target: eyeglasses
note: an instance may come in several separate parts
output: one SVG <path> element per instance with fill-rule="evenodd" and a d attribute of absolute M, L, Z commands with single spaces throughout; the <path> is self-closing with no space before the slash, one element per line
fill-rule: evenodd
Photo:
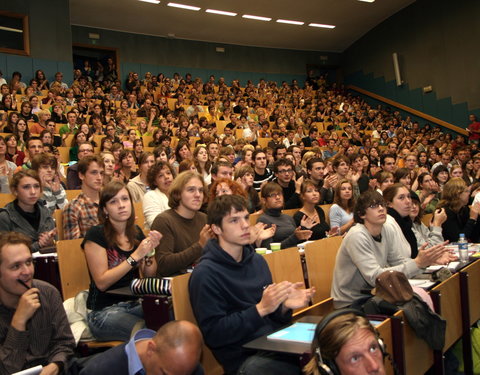
<path fill-rule="evenodd" d="M 285 170 L 279 170 L 278 173 L 281 174 L 289 174 L 293 172 L 293 170 L 292 169 L 289 169 Z"/>

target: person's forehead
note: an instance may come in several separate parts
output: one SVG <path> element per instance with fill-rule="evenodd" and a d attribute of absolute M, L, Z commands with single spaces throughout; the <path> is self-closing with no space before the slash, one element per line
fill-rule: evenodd
<path fill-rule="evenodd" d="M 41 147 L 43 146 L 43 144 L 41 140 L 33 140 L 28 143 L 28 148 Z"/>
<path fill-rule="evenodd" d="M 218 169 L 219 174 L 221 172 L 227 173 L 228 172 L 232 172 L 232 168 L 228 166 L 220 166 Z"/>
<path fill-rule="evenodd" d="M 14 263 L 24 261 L 31 258 L 31 253 L 28 247 L 24 244 L 7 244 L 2 247 L 0 254 L 2 263 L 2 265 L 7 266 Z"/>

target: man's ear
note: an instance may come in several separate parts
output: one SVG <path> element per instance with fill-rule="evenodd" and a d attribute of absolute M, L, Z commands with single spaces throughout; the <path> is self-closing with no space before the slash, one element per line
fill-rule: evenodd
<path fill-rule="evenodd" d="M 83 174 L 79 172 L 78 175 L 79 179 L 83 182 L 83 181 L 85 177 L 85 175 L 83 175 Z"/>
<path fill-rule="evenodd" d="M 222 234 L 222 229 L 218 226 L 214 224 L 211 224 L 211 228 L 214 233 L 218 236 L 218 235 Z"/>

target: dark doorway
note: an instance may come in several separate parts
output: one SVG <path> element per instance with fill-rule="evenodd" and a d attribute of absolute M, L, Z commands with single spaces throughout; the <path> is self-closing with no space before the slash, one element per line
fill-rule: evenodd
<path fill-rule="evenodd" d="M 307 77 L 318 78 L 323 76 L 329 86 L 334 83 L 338 84 L 342 83 L 343 79 L 340 68 L 337 66 L 324 66 L 311 64 L 307 64 L 306 67 Z"/>
<path fill-rule="evenodd" d="M 79 69 L 83 75 L 90 77 L 93 80 L 97 80 L 104 81 L 102 80 L 114 81 L 120 77 L 119 64 L 119 58 L 117 49 L 105 47 L 77 44 L 73 44 L 72 51 L 73 49 L 73 62 L 75 70 Z"/>

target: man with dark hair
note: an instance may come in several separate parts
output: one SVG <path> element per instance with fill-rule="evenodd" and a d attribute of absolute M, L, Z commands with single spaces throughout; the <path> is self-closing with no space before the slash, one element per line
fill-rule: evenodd
<path fill-rule="evenodd" d="M 81 371 L 79 375 L 100 375 L 109 374 L 122 375 L 145 374 L 187 374 L 200 375 L 204 373 L 199 363 L 202 346 L 202 337 L 198 327 L 187 321 L 170 321 L 164 325 L 156 332 L 149 329 L 138 330 L 128 343 L 122 344 L 93 357 Z"/>
<path fill-rule="evenodd" d="M 43 144 L 40 138 L 36 136 L 32 136 L 27 140 L 26 155 L 27 159 L 24 159 L 24 162 L 22 166 L 17 168 L 16 171 L 23 169 L 31 169 L 31 162 L 34 157 L 39 154 L 43 153 L 44 147 L 43 149 Z"/>
<path fill-rule="evenodd" d="M 327 143 L 327 149 L 323 151 L 323 157 L 325 160 L 329 159 L 333 157 L 337 154 L 337 151 L 335 149 L 336 142 L 335 139 L 331 138 L 330 138 Z"/>
<path fill-rule="evenodd" d="M 213 163 L 218 156 L 219 150 L 219 145 L 215 142 L 210 142 L 207 146 L 207 151 L 209 159 Z"/>
<path fill-rule="evenodd" d="M 393 226 L 384 226 L 387 218 L 386 203 L 381 194 L 375 191 L 369 190 L 360 196 L 354 210 L 354 220 L 357 224 L 350 229 L 342 242 L 336 258 L 331 293 L 336 308 L 346 307 L 368 296 L 364 294 L 364 290 L 371 290 L 375 285 L 375 280 L 381 273 L 390 270 L 403 272 L 409 278 L 421 273 L 422 269 L 434 263 L 445 250 L 444 246 L 437 246 L 420 251 L 415 259 L 405 258 L 402 254 L 411 252 L 407 241 L 399 243 L 395 240 L 398 235 L 395 231 Z M 407 249 L 398 248 L 405 245 Z"/>
<path fill-rule="evenodd" d="M 279 160 L 284 158 L 287 152 L 287 149 L 285 145 L 281 144 L 274 147 L 274 158 L 275 160 Z"/>
<path fill-rule="evenodd" d="M 308 178 L 312 180 L 316 184 L 321 196 L 320 204 L 332 204 L 334 196 L 334 192 L 333 187 L 336 186 L 338 179 L 336 174 L 333 175 L 326 178 L 324 178 L 324 172 L 325 164 L 322 158 L 312 158 L 308 160 L 306 167 Z"/>
<path fill-rule="evenodd" d="M 302 142 L 303 142 L 305 147 L 312 147 L 312 142 L 317 140 L 318 136 L 318 129 L 314 127 L 311 127 L 309 131 L 309 135 L 306 137 L 302 138 Z"/>
<path fill-rule="evenodd" d="M 78 197 L 74 199 L 66 205 L 63 211 L 64 231 L 64 239 L 72 239 L 83 238 L 89 229 L 93 226 L 98 224 L 98 205 L 100 197 L 100 191 L 103 185 L 104 167 L 102 159 L 96 155 L 92 155 L 83 158 L 76 164 L 78 168 L 78 175 L 81 181 L 81 192 Z"/>
<path fill-rule="evenodd" d="M 286 281 L 274 284 L 267 264 L 263 257 L 257 254 L 251 245 L 249 216 L 247 208 L 247 203 L 243 197 L 231 195 L 225 195 L 216 198 L 208 207 L 208 222 L 218 239 L 213 239 L 208 242 L 201 260 L 193 272 L 189 284 L 190 298 L 194 314 L 207 344 L 213 351 L 217 359 L 223 366 L 226 374 L 300 374 L 298 358 L 261 352 L 257 353 L 243 349 L 243 345 L 251 340 L 274 331 L 291 321 L 291 310 L 306 306 L 314 293 L 314 289 L 301 289 L 301 283 L 294 284 Z"/>
<path fill-rule="evenodd" d="M 68 168 L 67 173 L 67 189 L 72 190 L 77 190 L 81 188 L 82 181 L 79 177 L 79 173 L 78 169 L 79 167 L 79 163 L 75 163 Z M 88 142 L 83 142 L 85 143 L 80 144 L 78 150 L 78 157 L 79 161 L 85 158 L 94 154 L 94 149 L 92 144 Z"/>
<path fill-rule="evenodd" d="M 380 160 L 380 164 L 383 170 L 383 171 L 387 172 L 394 173 L 396 169 L 395 160 L 395 156 L 394 156 L 390 154 L 382 154 Z"/>
<path fill-rule="evenodd" d="M 260 191 L 262 184 L 272 181 L 275 176 L 271 171 L 271 170 L 267 168 L 267 156 L 264 150 L 255 150 L 252 155 L 252 159 L 254 163 L 254 182 L 253 186 L 256 191 Z"/>
<path fill-rule="evenodd" d="M 295 174 L 295 168 L 293 164 L 290 160 L 286 159 L 280 159 L 275 162 L 273 167 L 275 176 L 274 182 L 276 182 L 282 187 L 284 199 L 284 208 L 287 209 L 299 208 L 302 206 L 299 194 L 300 192 L 300 187 L 304 177 L 300 177 L 296 182 L 294 178 Z"/>
<path fill-rule="evenodd" d="M 77 129 L 78 131 L 77 119 L 77 115 L 75 111 L 72 110 L 67 113 L 67 124 L 64 125 L 60 128 L 59 133 L 61 137 L 65 140 L 68 135 L 69 134 L 73 134 Z"/>
<path fill-rule="evenodd" d="M 62 145 L 62 140 L 60 136 L 56 135 L 55 136 L 56 130 L 55 120 L 49 119 L 46 123 L 46 129 L 50 131 L 53 135 L 53 140 L 52 138 L 53 146 L 57 147 L 61 147 Z"/>
<path fill-rule="evenodd" d="M 51 374 L 68 373 L 68 360 L 73 354 L 75 343 L 58 290 L 48 283 L 34 279 L 34 265 L 30 247 L 31 243 L 29 238 L 22 234 L 14 232 L 0 234 L 0 374 L 5 375 L 15 373 L 39 365 L 43 365 L 42 374 Z"/>
<path fill-rule="evenodd" d="M 233 177 L 233 168 L 232 164 L 226 161 L 216 161 L 212 166 L 211 172 L 212 184 L 216 179 L 223 178 L 232 179 Z"/>

